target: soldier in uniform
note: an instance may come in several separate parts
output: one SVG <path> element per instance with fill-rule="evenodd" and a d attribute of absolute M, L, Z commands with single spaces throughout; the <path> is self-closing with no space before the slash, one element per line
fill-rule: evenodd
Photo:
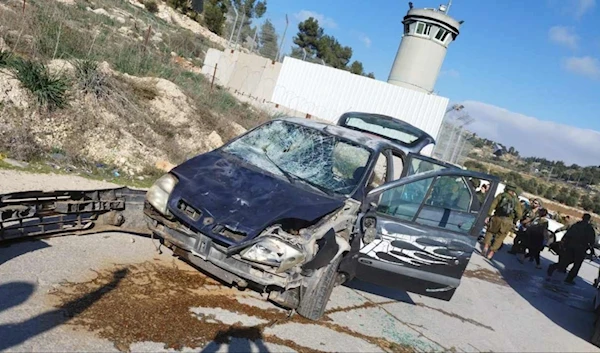
<path fill-rule="evenodd" d="M 522 264 L 525 257 L 529 257 L 529 261 L 536 261 L 536 268 L 541 269 L 540 254 L 544 247 L 544 241 L 548 227 L 547 210 L 541 207 L 537 212 L 537 216 L 532 220 L 527 223 L 525 239 L 525 245 L 528 251 L 526 255 L 520 254 L 518 255 L 518 259 Z"/>
<path fill-rule="evenodd" d="M 592 247 L 595 241 L 595 231 L 590 223 L 591 215 L 587 213 L 583 215 L 582 220 L 570 226 L 561 241 L 561 245 L 562 250 L 559 256 L 559 262 L 554 264 L 550 265 L 547 271 L 548 276 L 552 276 L 553 272 L 557 269 L 565 270 L 570 264 L 574 264 L 564 281 L 569 284 L 574 284 L 574 280 L 577 275 L 586 256 L 586 252 L 588 248 Z"/>
<path fill-rule="evenodd" d="M 495 252 L 499 249 L 507 235 L 511 232 L 522 214 L 522 208 L 520 203 L 516 194 L 516 186 L 512 184 L 507 184 L 504 192 L 495 197 L 489 210 L 488 218 L 486 218 L 487 228 L 486 234 L 484 240 L 484 244 L 483 255 L 490 259 L 492 258 Z M 493 236 L 494 240 L 493 244 L 491 244 Z"/>
<path fill-rule="evenodd" d="M 530 223 L 538 217 L 538 213 L 541 208 L 541 201 L 536 197 L 531 203 L 531 207 L 523 210 L 523 215 L 520 220 L 520 226 L 509 253 L 514 254 L 523 253 L 526 247 L 525 242 L 528 241 L 524 238 L 528 235 L 526 231 Z"/>

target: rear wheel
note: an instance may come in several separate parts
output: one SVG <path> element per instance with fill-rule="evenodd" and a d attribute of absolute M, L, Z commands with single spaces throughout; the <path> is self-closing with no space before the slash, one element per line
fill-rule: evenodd
<path fill-rule="evenodd" d="M 297 311 L 301 316 L 311 320 L 319 320 L 323 315 L 335 284 L 337 275 L 337 270 L 341 260 L 341 255 L 338 258 L 328 265 L 320 269 L 314 274 L 315 278 L 310 281 L 308 286 L 302 292 L 300 302 Z"/>
<path fill-rule="evenodd" d="M 600 347 L 600 320 L 598 320 L 598 316 L 596 316 L 595 326 L 594 328 L 594 332 L 592 336 L 591 343 L 595 345 L 596 346 Z"/>

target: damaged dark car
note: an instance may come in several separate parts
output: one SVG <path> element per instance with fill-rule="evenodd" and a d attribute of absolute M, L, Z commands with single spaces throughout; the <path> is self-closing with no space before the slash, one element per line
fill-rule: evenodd
<path fill-rule="evenodd" d="M 465 170 L 420 154 L 418 146 L 405 146 L 384 136 L 365 132 L 373 129 L 373 124 L 355 129 L 303 119 L 285 118 L 270 121 L 251 130 L 215 150 L 190 159 L 163 176 L 147 191 L 126 188 L 80 191 L 29 191 L 0 195 L 0 243 L 56 236 L 116 231 L 156 236 L 178 256 L 226 283 L 267 293 L 270 300 L 310 319 L 319 319 L 323 314 L 333 288 L 355 278 L 376 284 L 450 301 L 457 288 L 474 249 L 499 181 L 490 175 Z M 473 187 L 481 182 L 490 183 L 486 199 L 480 202 Z"/>
<path fill-rule="evenodd" d="M 412 153 L 387 139 L 338 126 L 319 123 L 304 119 L 284 118 L 265 123 L 213 151 L 197 156 L 176 167 L 157 181 L 146 194 L 144 213 L 151 231 L 179 256 L 227 283 L 269 293 L 269 299 L 310 319 L 317 319 L 322 316 L 334 286 L 355 278 L 382 285 L 449 300 L 458 286 L 471 255 L 491 202 L 489 197 L 482 204 L 476 196 L 471 179 L 485 180 L 491 184 L 492 196 L 499 181 L 493 176 L 455 168 L 431 158 Z"/>

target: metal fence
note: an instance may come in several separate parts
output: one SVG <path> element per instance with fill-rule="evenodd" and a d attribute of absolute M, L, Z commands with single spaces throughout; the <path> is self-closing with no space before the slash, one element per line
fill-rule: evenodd
<path fill-rule="evenodd" d="M 433 157 L 455 164 L 462 165 L 466 158 L 473 148 L 470 138 L 472 134 L 468 129 L 468 125 L 475 120 L 470 115 L 460 107 L 455 105 L 448 110 L 443 119 L 437 139 L 437 143 L 433 152 Z"/>

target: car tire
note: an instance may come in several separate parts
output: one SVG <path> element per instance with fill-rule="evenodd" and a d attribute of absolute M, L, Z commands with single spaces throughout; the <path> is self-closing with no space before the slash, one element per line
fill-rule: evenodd
<path fill-rule="evenodd" d="M 337 256 L 339 257 L 331 263 L 320 270 L 320 274 L 317 274 L 318 278 L 310 282 L 309 286 L 303 290 L 297 310 L 297 313 L 306 318 L 312 320 L 319 320 L 323 315 L 335 284 L 337 274 L 337 270 L 341 261 L 341 256 Z"/>
<path fill-rule="evenodd" d="M 594 332 L 591 339 L 591 343 L 598 347 L 600 347 L 600 319 L 599 321 L 597 316 L 596 318 L 594 328 Z"/>

